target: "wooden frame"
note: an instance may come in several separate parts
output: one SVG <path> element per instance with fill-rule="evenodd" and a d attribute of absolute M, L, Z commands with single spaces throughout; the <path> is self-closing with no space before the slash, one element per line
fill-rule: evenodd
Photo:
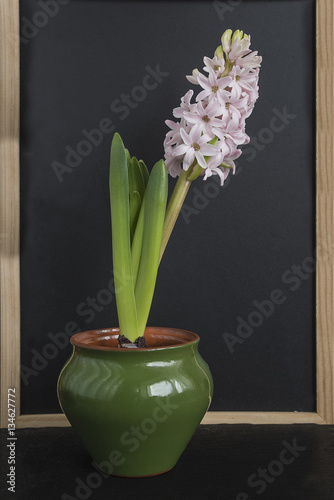
<path fill-rule="evenodd" d="M 299 423 L 334 424 L 334 343 L 333 338 L 334 316 L 334 265 L 333 258 L 334 236 L 334 149 L 333 145 L 334 127 L 334 75 L 333 66 L 334 40 L 332 35 L 334 24 L 334 4 L 332 0 L 317 0 L 317 68 L 316 75 L 317 109 L 316 116 L 317 166 L 316 221 L 317 243 L 316 325 L 317 337 L 317 413 L 281 412 L 210 412 L 202 419 L 204 424 L 219 423 L 284 424 Z M 1 170 L 1 362 L 1 427 L 7 427 L 7 388 L 16 388 L 16 427 L 28 427 L 69 426 L 69 422 L 63 414 L 27 415 L 20 415 L 20 300 L 19 193 L 19 101 L 20 94 L 19 81 L 19 0 L 0 0 L 0 34 L 1 80 L 0 84 Z"/>

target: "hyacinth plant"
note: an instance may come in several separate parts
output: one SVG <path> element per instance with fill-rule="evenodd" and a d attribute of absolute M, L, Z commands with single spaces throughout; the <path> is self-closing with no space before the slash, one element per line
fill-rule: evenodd
<path fill-rule="evenodd" d="M 169 129 L 164 142 L 165 158 L 154 165 L 150 175 L 143 161 L 131 156 L 124 146 L 119 134 L 115 134 L 112 142 L 110 164 L 110 190 L 114 272 L 116 299 L 120 330 L 119 345 L 125 347 L 145 347 L 144 334 L 151 306 L 159 264 L 191 183 L 200 176 L 205 180 L 213 175 L 218 175 L 222 186 L 229 173 L 235 173 L 235 161 L 241 154 L 239 147 L 250 142 L 245 132 L 245 121 L 251 114 L 258 96 L 258 78 L 262 59 L 257 52 L 250 49 L 250 37 L 239 30 L 233 33 L 230 29 L 225 31 L 212 59 L 204 57 L 203 73 L 195 69 L 187 80 L 200 88 L 196 96 L 191 88 L 181 99 L 181 104 L 172 111 L 177 121 L 166 120 Z M 166 209 L 168 188 L 168 173 L 178 179 Z"/>

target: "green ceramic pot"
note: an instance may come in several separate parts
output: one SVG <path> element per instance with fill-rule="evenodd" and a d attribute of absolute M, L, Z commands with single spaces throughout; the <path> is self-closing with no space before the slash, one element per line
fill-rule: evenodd
<path fill-rule="evenodd" d="M 199 337 L 193 333 L 177 329 L 148 327 L 145 332 L 147 347 L 140 349 L 117 348 L 119 330 L 115 328 L 78 333 L 71 338 L 73 353 L 61 372 L 58 382 L 58 398 L 63 411 L 98 467 L 108 474 L 126 476 L 143 476 L 159 474 L 168 471 L 175 465 L 211 403 L 213 385 L 210 370 L 198 352 Z"/>

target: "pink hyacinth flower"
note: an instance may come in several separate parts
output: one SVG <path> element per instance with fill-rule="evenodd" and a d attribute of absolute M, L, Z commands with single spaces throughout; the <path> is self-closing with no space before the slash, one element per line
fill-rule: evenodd
<path fill-rule="evenodd" d="M 184 155 L 183 162 L 183 167 L 186 172 L 190 166 L 194 161 L 196 159 L 198 163 L 202 168 L 206 168 L 206 164 L 204 156 L 212 156 L 216 154 L 216 147 L 208 143 L 211 139 L 208 134 L 201 135 L 201 130 L 200 126 L 196 125 L 190 130 L 189 134 L 182 128 L 180 132 L 182 139 L 184 143 L 176 147 L 174 151 L 174 156 Z"/>

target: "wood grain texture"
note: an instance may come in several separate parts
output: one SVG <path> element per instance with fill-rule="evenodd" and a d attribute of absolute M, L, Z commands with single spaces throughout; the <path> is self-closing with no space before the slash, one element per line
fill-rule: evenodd
<path fill-rule="evenodd" d="M 334 98 L 333 65 L 334 41 L 332 36 L 334 23 L 334 2 L 330 0 L 317 0 L 317 127 L 316 131 L 317 149 L 317 195 L 316 199 L 317 251 L 317 413 L 281 412 L 208 412 L 201 423 L 207 424 L 226 423 L 236 424 L 245 423 L 257 424 L 323 423 L 334 423 L 334 343 L 333 336 L 334 314 L 334 265 L 333 258 L 334 236 L 334 158 L 333 135 Z M 20 387 L 20 300 L 19 265 L 19 0 L 0 0 L 0 26 L 1 74 L 0 86 L 1 174 L 1 387 L 1 427 L 7 426 L 7 387 L 16 387 L 18 406 Z M 70 425 L 63 414 L 20 415 L 17 420 L 17 427 L 65 427 Z"/>
<path fill-rule="evenodd" d="M 322 424 L 327 424 L 317 413 L 297 412 L 207 412 L 202 421 L 201 424 L 253 424 L 303 424 L 307 423 Z M 66 427 L 70 425 L 64 414 L 49 414 L 47 415 L 21 415 L 17 420 L 16 424 L 18 428 L 34 427 Z"/>
<path fill-rule="evenodd" d="M 323 424 L 327 424 L 317 413 L 305 412 L 225 412 L 212 412 L 208 411 L 200 424 L 255 424 L 253 425 L 262 424 L 302 424 L 306 423 Z"/>
<path fill-rule="evenodd" d="M 16 423 L 16 428 L 29 428 L 52 427 L 69 427 L 70 423 L 69 422 L 64 414 L 32 414 L 30 415 L 21 415 L 17 418 Z"/>
<path fill-rule="evenodd" d="M 318 0 L 317 5 L 317 125 L 316 133 L 317 149 L 317 190 L 316 197 L 317 253 L 317 279 L 316 290 L 317 302 L 316 306 L 317 348 L 317 413 L 329 424 L 334 424 L 334 342 L 333 338 L 334 316 L 334 264 L 333 260 L 334 236 L 334 136 L 334 76 L 333 65 L 334 43 L 333 37 L 334 15 L 334 4 L 332 0 Z"/>
<path fill-rule="evenodd" d="M 6 425 L 7 413 L 7 394 L 8 388 L 16 388 L 16 412 L 19 413 L 20 393 L 20 318 L 19 231 L 19 208 L 20 204 L 19 177 L 19 45 L 19 0 L 0 0 L 0 46 L 1 62 L 0 95 L 0 124 L 1 188 L 1 265 L 0 269 L 1 285 L 1 426 Z"/>

